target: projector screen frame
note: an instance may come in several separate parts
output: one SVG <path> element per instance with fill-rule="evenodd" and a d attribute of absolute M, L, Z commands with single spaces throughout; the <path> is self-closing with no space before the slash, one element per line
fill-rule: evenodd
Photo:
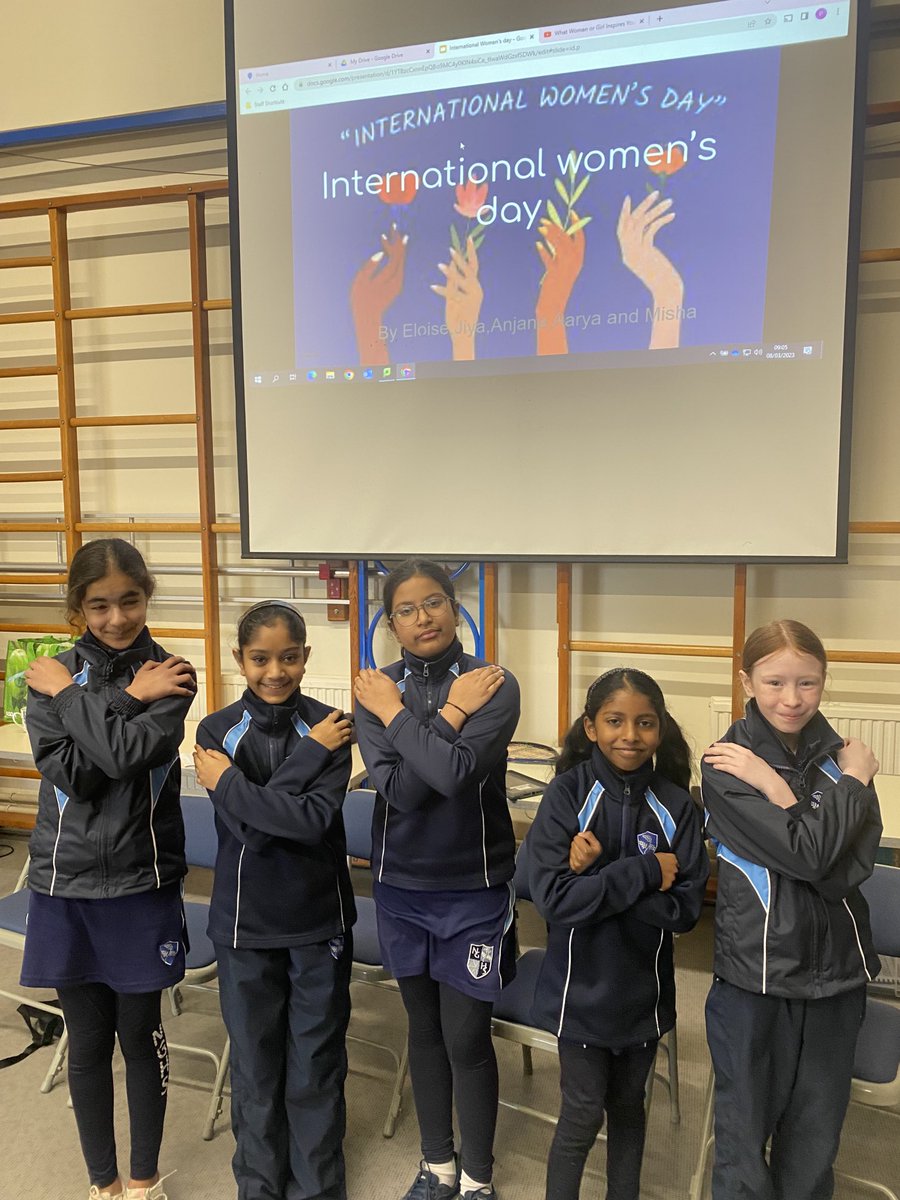
<path fill-rule="evenodd" d="M 871 0 L 856 0 L 856 50 L 850 162 L 846 282 L 844 302 L 843 349 L 834 554 L 736 555 L 727 554 L 519 553 L 480 553 L 465 544 L 435 552 L 435 556 L 447 561 L 548 562 L 620 562 L 724 564 L 743 563 L 810 564 L 847 563 L 849 538 L 851 440 L 860 246 L 867 74 Z M 369 560 L 381 556 L 392 560 L 403 555 L 352 545 L 340 548 L 316 546 L 300 547 L 287 544 L 276 549 L 253 546 L 250 513 L 246 396 L 245 391 L 237 121 L 237 78 L 234 13 L 236 0 L 225 0 L 226 119 L 228 136 L 229 204 L 232 298 L 233 348 L 241 549 L 242 557 L 261 559 L 307 558 Z M 335 464 L 335 498 L 352 512 L 355 487 L 340 494 L 340 455 Z M 587 20 L 586 3 L 566 6 L 579 12 L 573 19 Z M 417 541 L 407 553 L 431 553 L 428 546 Z M 341 46 L 346 53 L 372 48 Z M 603 16 L 602 5 L 594 5 L 594 16 Z M 565 14 L 553 13 L 554 20 L 565 20 Z M 302 457 L 298 457 L 297 471 L 302 473 Z"/>

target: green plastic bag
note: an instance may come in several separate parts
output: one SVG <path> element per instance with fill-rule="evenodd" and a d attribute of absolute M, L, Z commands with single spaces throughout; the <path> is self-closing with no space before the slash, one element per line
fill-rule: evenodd
<path fill-rule="evenodd" d="M 27 686 L 24 676 L 25 671 L 34 659 L 40 656 L 54 657 L 63 651 L 71 649 L 74 645 L 74 638 L 67 635 L 40 635 L 32 638 L 12 639 L 8 642 L 5 673 L 3 720 L 24 727 L 27 695 Z"/>

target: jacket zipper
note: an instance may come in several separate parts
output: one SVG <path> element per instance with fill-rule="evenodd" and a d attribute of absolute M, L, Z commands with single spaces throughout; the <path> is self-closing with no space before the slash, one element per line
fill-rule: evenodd
<path fill-rule="evenodd" d="M 827 919 L 822 920 L 822 914 L 824 903 L 808 884 L 810 900 L 813 911 L 813 964 L 814 978 L 817 982 L 822 976 L 822 968 L 821 959 L 823 939 L 822 935 L 827 924 Z"/>
<path fill-rule="evenodd" d="M 429 663 L 423 663 L 423 672 L 426 688 L 426 708 L 429 719 L 431 719 L 433 706 L 433 697 L 429 667 Z"/>
<path fill-rule="evenodd" d="M 628 815 L 628 808 L 630 801 L 631 791 L 630 784 L 624 783 L 623 798 L 621 809 L 619 858 L 626 857 L 626 826 Z"/>
<path fill-rule="evenodd" d="M 108 817 L 109 805 L 105 803 L 100 807 L 100 835 L 98 841 L 101 877 L 101 893 L 104 898 L 108 898 L 110 893 L 109 884 L 109 878 L 108 831 L 110 822 Z M 101 676 L 101 683 L 102 691 L 108 694 L 111 688 L 110 672 L 106 669 Z"/>

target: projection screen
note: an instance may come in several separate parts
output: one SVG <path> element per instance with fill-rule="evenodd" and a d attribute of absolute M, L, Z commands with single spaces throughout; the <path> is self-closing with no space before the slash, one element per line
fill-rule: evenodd
<path fill-rule="evenodd" d="M 387 557 L 422 552 L 445 558 L 552 559 L 840 560 L 846 556 L 850 420 L 864 83 L 864 12 L 855 1 L 741 0 L 652 9 L 592 3 L 498 2 L 411 5 L 399 0 L 229 0 L 227 15 L 236 379 L 244 552 L 259 556 Z"/>

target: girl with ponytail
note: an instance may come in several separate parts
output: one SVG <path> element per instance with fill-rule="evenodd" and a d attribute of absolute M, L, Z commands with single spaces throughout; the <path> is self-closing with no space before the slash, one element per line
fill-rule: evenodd
<path fill-rule="evenodd" d="M 637 1200 L 645 1132 L 644 1091 L 660 1037 L 676 1023 L 672 935 L 692 929 L 699 916 L 709 869 L 698 813 L 688 792 L 691 770 L 690 752 L 680 728 L 668 712 L 659 685 L 643 671 L 617 667 L 596 679 L 588 690 L 584 710 L 565 739 L 554 781 L 548 786 L 523 849 L 533 901 L 548 924 L 548 946 L 536 992 L 534 1022 L 558 1035 L 562 1109 L 548 1160 L 546 1200 L 577 1200 L 585 1160 L 608 1114 L 607 1200 Z"/>

